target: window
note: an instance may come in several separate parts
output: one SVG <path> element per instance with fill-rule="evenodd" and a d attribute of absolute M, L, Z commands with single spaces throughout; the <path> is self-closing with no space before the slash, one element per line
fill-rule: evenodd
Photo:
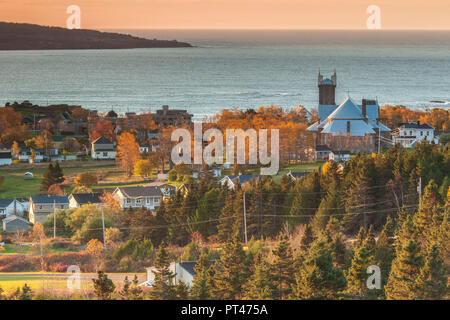
<path fill-rule="evenodd" d="M 420 131 L 420 135 L 423 136 L 423 131 Z"/>
<path fill-rule="evenodd" d="M 107 157 L 108 153 L 107 155 L 107 152 L 103 152 L 103 156 L 106 157 Z"/>
<path fill-rule="evenodd" d="M 147 203 L 150 203 L 150 197 L 147 197 L 146 199 Z"/>
<path fill-rule="evenodd" d="M 141 199 L 136 199 L 136 203 L 139 204 L 141 203 Z"/>
<path fill-rule="evenodd" d="M 40 210 L 41 209 L 44 207 L 41 205 L 38 206 Z"/>
<path fill-rule="evenodd" d="M 410 131 L 410 136 L 412 136 L 412 131 Z"/>
<path fill-rule="evenodd" d="M 64 205 L 61 205 L 60 208 L 63 209 L 64 209 Z"/>
<path fill-rule="evenodd" d="M 126 201 L 127 204 L 130 204 L 131 203 L 131 199 L 128 198 Z"/>
<path fill-rule="evenodd" d="M 159 203 L 159 198 L 155 198 L 154 201 L 155 203 Z"/>
<path fill-rule="evenodd" d="M 430 132 L 428 131 L 427 131 L 427 135 L 428 137 Z"/>

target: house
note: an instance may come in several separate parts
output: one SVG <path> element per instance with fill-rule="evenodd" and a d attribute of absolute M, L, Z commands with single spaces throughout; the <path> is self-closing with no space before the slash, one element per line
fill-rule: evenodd
<path fill-rule="evenodd" d="M 5 216 L 7 217 L 11 215 L 16 215 L 23 216 L 24 212 L 28 211 L 28 203 L 26 202 L 22 202 L 17 199 L 0 199 L 0 216 Z"/>
<path fill-rule="evenodd" d="M 377 136 L 386 134 L 392 131 L 380 122 L 379 104 L 376 100 L 368 99 L 362 99 L 362 104 L 357 104 L 348 95 L 341 104 L 337 105 L 335 101 L 335 90 L 337 83 L 336 71 L 331 78 L 324 78 L 319 71 L 318 82 L 319 92 L 318 121 L 312 124 L 307 130 L 314 134 L 317 146 L 327 144 L 332 150 L 349 150 L 353 152 L 366 152 L 375 150 L 378 142 Z"/>
<path fill-rule="evenodd" d="M 115 159 L 116 153 L 116 149 L 113 142 L 102 136 L 98 138 L 91 143 L 91 155 L 92 159 L 101 160 L 106 160 Z"/>
<path fill-rule="evenodd" d="M 150 153 L 150 149 L 151 150 L 149 145 L 140 145 L 139 148 L 139 150 L 141 154 L 144 153 Z"/>
<path fill-rule="evenodd" d="M 164 181 L 168 179 L 168 174 L 169 170 L 161 170 L 157 175 L 157 180 Z"/>
<path fill-rule="evenodd" d="M 69 195 L 68 199 L 69 201 L 69 208 L 79 208 L 84 205 L 91 204 L 96 204 L 100 206 L 102 205 L 102 203 L 101 199 L 102 193 L 76 193 L 78 194 L 73 194 Z"/>
<path fill-rule="evenodd" d="M 322 160 L 327 159 L 329 158 L 329 154 L 331 150 L 327 145 L 316 145 L 315 150 L 315 159 L 318 160 Z"/>
<path fill-rule="evenodd" d="M 435 136 L 435 128 L 425 123 L 421 125 L 420 121 L 416 121 L 418 122 L 401 123 L 395 133 L 392 134 L 392 140 L 394 144 L 399 144 L 405 147 L 413 147 L 417 142 L 424 141 L 433 142 L 437 144 L 438 140 Z"/>
<path fill-rule="evenodd" d="M 11 151 L 0 151 L 0 166 L 12 165 L 12 156 Z"/>
<path fill-rule="evenodd" d="M 36 196 L 30 198 L 29 211 L 29 221 L 33 224 L 37 222 L 42 223 L 46 220 L 48 215 L 53 213 L 58 210 L 64 210 L 69 208 L 69 202 L 68 197 L 64 196 Z"/>
<path fill-rule="evenodd" d="M 164 197 L 169 197 L 175 194 L 177 189 L 176 186 L 167 183 L 161 182 L 152 182 L 145 185 L 143 186 L 150 187 L 156 187 L 160 189 Z"/>
<path fill-rule="evenodd" d="M 228 175 L 217 182 L 223 186 L 223 185 L 227 185 L 229 189 L 234 189 L 234 187 L 238 184 L 243 185 L 253 179 L 257 179 L 261 177 L 260 175 Z"/>
<path fill-rule="evenodd" d="M 11 215 L 3 220 L 3 231 L 8 233 L 12 233 L 18 231 L 27 231 L 30 229 L 29 222 L 25 219 L 21 217 L 19 217 L 15 215 Z"/>
<path fill-rule="evenodd" d="M 169 110 L 169 105 L 163 105 L 161 109 L 152 114 L 152 118 L 157 126 L 161 125 L 166 126 L 178 126 L 184 123 L 191 124 L 191 120 L 193 115 L 188 113 L 187 110 L 179 110 L 173 109 Z"/>
<path fill-rule="evenodd" d="M 288 172 L 287 175 L 292 179 L 290 180 L 294 181 L 301 178 L 302 177 L 307 175 L 311 173 L 312 172 L 290 172 L 292 171 Z"/>
<path fill-rule="evenodd" d="M 132 187 L 117 187 L 112 195 L 120 204 L 123 209 L 132 208 L 139 208 L 144 207 L 152 210 L 160 205 L 163 197 L 163 193 L 161 191 L 158 187 L 150 186 L 134 186 Z"/>
<path fill-rule="evenodd" d="M 175 285 L 179 283 L 179 281 L 183 281 L 188 288 L 192 287 L 194 275 L 197 273 L 193 270 L 197 263 L 196 261 L 188 261 L 186 262 L 172 262 L 169 266 L 169 270 L 175 275 L 174 280 Z M 150 284 L 154 283 L 155 276 L 154 275 L 155 267 L 150 267 L 146 269 L 147 273 L 147 280 L 144 284 Z"/>
<path fill-rule="evenodd" d="M 329 156 L 329 160 L 332 161 L 338 162 L 343 161 L 348 161 L 350 158 L 350 153 L 349 151 L 341 150 L 339 151 L 331 151 Z"/>
<path fill-rule="evenodd" d="M 33 148 L 23 148 L 19 153 L 19 161 L 23 162 L 27 162 L 32 163 L 33 161 L 31 155 L 31 149 Z M 33 149 L 35 156 L 34 163 L 39 163 L 43 161 L 44 159 L 44 149 L 40 148 L 41 149 Z"/>

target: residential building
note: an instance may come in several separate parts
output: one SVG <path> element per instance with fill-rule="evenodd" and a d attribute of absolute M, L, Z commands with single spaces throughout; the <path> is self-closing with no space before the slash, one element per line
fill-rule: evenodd
<path fill-rule="evenodd" d="M 116 153 L 117 151 L 115 147 L 113 142 L 102 136 L 98 138 L 91 143 L 91 156 L 93 159 L 100 160 L 106 160 L 115 159 Z"/>
<path fill-rule="evenodd" d="M 173 109 L 169 110 L 169 105 L 163 105 L 161 109 L 156 111 L 156 113 L 152 114 L 152 118 L 156 125 L 171 126 L 178 126 L 184 123 L 190 124 L 193 115 L 188 113 L 187 110 L 179 110 Z"/>
<path fill-rule="evenodd" d="M 316 145 L 327 145 L 334 150 L 350 150 L 352 153 L 374 151 L 377 147 L 378 141 L 377 136 L 385 135 L 392 130 L 384 126 L 380 121 L 379 103 L 375 100 L 367 99 L 363 99 L 361 104 L 357 104 L 348 95 L 341 104 L 336 105 L 335 98 L 335 90 L 337 83 L 336 71 L 331 78 L 324 78 L 319 72 L 318 80 L 319 94 L 319 100 L 318 113 L 319 121 L 311 125 L 307 130 L 315 134 Z"/>
<path fill-rule="evenodd" d="M 329 154 L 331 150 L 327 145 L 316 145 L 315 150 L 315 159 L 318 160 L 326 160 L 329 158 Z"/>
<path fill-rule="evenodd" d="M 100 206 L 102 205 L 102 203 L 101 199 L 102 193 L 76 193 L 78 194 L 73 194 L 69 195 L 68 199 L 69 201 L 69 208 L 79 208 L 84 205 L 91 204 L 96 204 Z"/>
<path fill-rule="evenodd" d="M 217 182 L 220 183 L 223 187 L 223 185 L 227 185 L 229 189 L 234 189 L 235 187 L 238 183 L 242 186 L 245 184 L 250 182 L 250 180 L 255 179 L 261 178 L 261 176 L 259 175 L 230 175 L 226 176 Z"/>
<path fill-rule="evenodd" d="M 0 166 L 12 165 L 12 158 L 11 151 L 0 151 Z"/>
<path fill-rule="evenodd" d="M 112 195 L 120 204 L 123 209 L 132 208 L 139 208 L 144 207 L 152 210 L 160 205 L 163 197 L 163 193 L 161 192 L 160 188 L 153 186 L 134 186 L 132 187 L 117 187 Z"/>
<path fill-rule="evenodd" d="M 21 217 L 19 217 L 15 215 L 11 215 L 3 220 L 3 231 L 9 233 L 11 233 L 19 231 L 27 231 L 30 229 L 29 222 L 25 219 Z"/>
<path fill-rule="evenodd" d="M 392 140 L 394 144 L 399 144 L 405 147 L 413 147 L 417 142 L 424 141 L 433 142 L 437 144 L 438 140 L 435 136 L 435 128 L 426 123 L 422 124 L 418 121 L 414 122 L 404 123 L 400 124 L 398 130 L 392 134 Z"/>
<path fill-rule="evenodd" d="M 68 197 L 64 196 L 36 196 L 30 198 L 29 211 L 29 221 L 33 224 L 37 222 L 42 223 L 46 220 L 48 215 L 54 213 L 55 211 L 69 209 L 69 202 Z"/>
<path fill-rule="evenodd" d="M 338 151 L 331 151 L 329 155 L 329 160 L 332 161 L 338 162 L 343 161 L 348 161 L 350 158 L 350 151 L 340 150 Z"/>
<path fill-rule="evenodd" d="M 22 148 L 19 154 L 19 161 L 23 162 L 27 162 L 32 163 L 33 161 L 31 155 L 31 149 L 33 148 Z M 38 148 L 34 149 L 33 149 L 35 156 L 34 163 L 39 163 L 43 161 L 44 159 L 44 149 Z"/>
<path fill-rule="evenodd" d="M 296 181 L 296 180 L 301 178 L 311 173 L 312 172 L 306 172 L 308 171 L 302 172 L 291 172 L 291 171 L 286 174 L 291 178 L 292 181 Z"/>
<path fill-rule="evenodd" d="M 28 202 L 23 202 L 17 199 L 0 199 L 0 216 L 4 216 L 9 217 L 7 216 L 14 215 L 23 216 L 24 214 L 28 209 Z"/>
<path fill-rule="evenodd" d="M 168 197 L 173 196 L 176 192 L 177 189 L 176 186 L 167 183 L 161 182 L 152 182 L 145 185 L 143 186 L 150 187 L 156 187 L 160 189 L 164 197 Z"/>

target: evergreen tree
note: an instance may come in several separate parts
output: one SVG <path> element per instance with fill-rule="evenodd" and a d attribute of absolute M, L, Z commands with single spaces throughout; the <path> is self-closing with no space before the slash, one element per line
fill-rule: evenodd
<path fill-rule="evenodd" d="M 418 291 L 417 291 L 419 299 L 428 299 L 432 300 L 443 299 L 448 292 L 447 278 L 446 273 L 446 268 L 443 260 L 440 255 L 440 250 L 436 244 L 432 244 L 429 249 L 425 258 L 425 263 L 423 267 L 420 272 L 420 275 L 418 279 Z"/>
<path fill-rule="evenodd" d="M 388 220 L 380 234 L 376 243 L 375 254 L 375 264 L 379 266 L 381 273 L 381 277 L 382 295 L 384 295 L 384 286 L 386 285 L 389 275 L 391 269 L 392 261 L 395 255 L 392 238 L 393 236 L 393 231 L 391 227 L 392 220 Z"/>
<path fill-rule="evenodd" d="M 189 292 L 187 287 L 185 283 L 181 280 L 179 280 L 178 283 L 175 288 L 176 299 L 179 300 L 187 300 L 189 296 Z"/>
<path fill-rule="evenodd" d="M 45 191 L 47 191 L 51 185 L 55 184 L 54 174 L 53 176 L 54 169 L 52 163 L 50 163 L 44 173 L 43 178 L 41 184 L 41 189 Z"/>
<path fill-rule="evenodd" d="M 25 283 L 22 288 L 22 290 L 19 297 L 19 300 L 31 300 L 32 296 L 32 291 L 30 287 Z"/>
<path fill-rule="evenodd" d="M 329 299 L 336 298 L 339 292 L 345 289 L 346 285 L 346 280 L 342 271 L 334 266 L 330 248 L 328 243 L 323 239 L 318 239 L 313 243 L 305 260 L 296 277 L 296 282 L 293 286 L 293 293 L 291 297 L 303 299 Z"/>
<path fill-rule="evenodd" d="M 130 300 L 143 300 L 143 292 L 142 288 L 139 287 L 139 281 L 136 275 L 135 276 L 132 282 L 129 290 L 130 294 Z"/>
<path fill-rule="evenodd" d="M 115 286 L 112 280 L 108 278 L 108 276 L 102 271 L 98 271 L 98 278 L 96 279 L 92 279 L 94 288 L 94 295 L 97 300 L 110 300 L 115 289 Z"/>
<path fill-rule="evenodd" d="M 375 249 L 376 245 L 375 235 L 373 225 L 371 225 L 368 230 L 366 239 L 364 241 L 363 245 L 370 250 L 371 250 Z"/>
<path fill-rule="evenodd" d="M 222 300 L 239 299 L 243 296 L 243 287 L 248 274 L 244 262 L 246 257 L 241 244 L 236 234 L 233 239 L 226 242 L 222 250 L 220 260 L 215 263 L 214 270 L 212 294 L 213 298 Z"/>
<path fill-rule="evenodd" d="M 255 263 L 255 269 L 253 273 L 248 282 L 247 287 L 246 298 L 254 300 L 278 299 L 277 293 L 275 287 L 276 286 L 271 275 L 271 267 L 263 257 L 261 253 L 256 256 Z"/>
<path fill-rule="evenodd" d="M 352 295 L 355 296 L 359 295 L 360 298 L 367 297 L 368 289 L 366 284 L 367 274 L 366 272 L 368 267 L 374 263 L 374 250 L 368 246 L 366 242 L 363 246 L 359 247 L 355 252 L 352 263 L 347 275 L 347 285 L 348 283 L 347 292 Z"/>
<path fill-rule="evenodd" d="M 218 225 L 218 240 L 222 242 L 226 242 L 232 239 L 234 230 L 234 218 L 235 214 L 234 207 L 234 192 L 228 192 L 225 203 L 220 215 L 219 220 L 220 218 L 220 222 Z"/>
<path fill-rule="evenodd" d="M 314 234 L 311 226 L 309 225 L 311 224 L 306 224 L 304 230 L 303 234 L 300 240 L 300 248 L 303 252 L 307 252 L 307 251 L 310 247 L 310 246 L 314 241 Z"/>
<path fill-rule="evenodd" d="M 60 184 L 64 182 L 65 180 L 63 172 L 60 166 L 58 161 L 57 160 L 53 169 L 53 174 L 54 180 L 56 184 Z"/>
<path fill-rule="evenodd" d="M 355 244 L 356 248 L 358 248 L 362 246 L 367 236 L 366 233 L 366 229 L 365 231 L 364 227 L 360 227 L 360 229 L 356 239 L 356 243 Z"/>
<path fill-rule="evenodd" d="M 203 300 L 208 300 L 211 296 L 211 276 L 212 276 L 210 263 L 208 258 L 208 254 L 204 251 L 200 255 L 196 265 L 194 268 L 195 274 L 193 279 L 193 283 L 191 291 L 191 294 L 194 299 Z"/>
<path fill-rule="evenodd" d="M 295 216 L 299 216 L 306 215 L 305 220 L 302 220 L 303 223 L 309 222 L 310 219 L 309 216 L 314 214 L 319 206 L 321 202 L 322 198 L 322 191 L 320 181 L 320 175 L 316 170 L 314 172 L 304 177 L 297 181 L 294 190 L 294 195 L 290 211 L 290 215 Z M 298 219 L 293 222 L 297 223 Z"/>
<path fill-rule="evenodd" d="M 272 278 L 276 286 L 274 292 L 277 297 L 281 300 L 290 295 L 291 291 L 291 285 L 293 284 L 293 280 L 292 276 L 294 273 L 294 262 L 292 252 L 287 236 L 281 235 L 278 243 L 276 248 L 272 252 L 274 260 L 271 266 L 272 274 Z"/>
<path fill-rule="evenodd" d="M 392 264 L 391 272 L 386 286 L 385 287 L 386 298 L 390 300 L 405 299 L 413 299 L 417 298 L 418 292 L 418 287 L 417 280 L 420 274 L 421 269 L 423 265 L 423 260 L 418 243 L 411 239 L 406 242 L 400 242 L 397 250 L 397 254 Z"/>
<path fill-rule="evenodd" d="M 154 273 L 154 283 L 151 290 L 150 295 L 153 299 L 158 300 L 170 300 L 176 297 L 175 287 L 173 282 L 175 277 L 174 273 L 169 269 L 170 263 L 170 259 L 164 241 L 160 246 L 157 253 L 154 265 L 155 270 L 151 271 Z"/>
<path fill-rule="evenodd" d="M 119 292 L 119 296 L 120 296 L 122 300 L 130 300 L 130 289 L 131 283 L 128 279 L 128 276 L 126 276 L 124 280 L 124 283 L 122 288 Z"/>

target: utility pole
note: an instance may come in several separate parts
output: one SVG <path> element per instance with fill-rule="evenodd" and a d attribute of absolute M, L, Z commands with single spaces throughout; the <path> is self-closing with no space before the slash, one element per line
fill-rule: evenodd
<path fill-rule="evenodd" d="M 419 195 L 419 209 L 422 205 L 422 184 L 421 177 L 419 177 L 418 188 L 417 186 L 417 191 Z"/>
<path fill-rule="evenodd" d="M 104 248 L 106 248 L 105 235 L 105 227 L 104 214 L 103 205 L 101 210 L 102 214 L 102 222 L 103 236 L 103 240 Z"/>
<path fill-rule="evenodd" d="M 378 154 L 380 154 L 381 144 L 381 131 L 379 127 L 378 129 Z"/>
<path fill-rule="evenodd" d="M 247 245 L 248 241 L 247 234 L 247 230 L 246 213 L 246 205 L 245 190 L 243 193 L 243 200 L 244 216 L 244 230 L 245 242 Z"/>
<path fill-rule="evenodd" d="M 53 216 L 54 220 L 54 228 L 53 237 L 55 240 L 56 236 L 56 200 L 54 200 L 54 218 Z"/>

